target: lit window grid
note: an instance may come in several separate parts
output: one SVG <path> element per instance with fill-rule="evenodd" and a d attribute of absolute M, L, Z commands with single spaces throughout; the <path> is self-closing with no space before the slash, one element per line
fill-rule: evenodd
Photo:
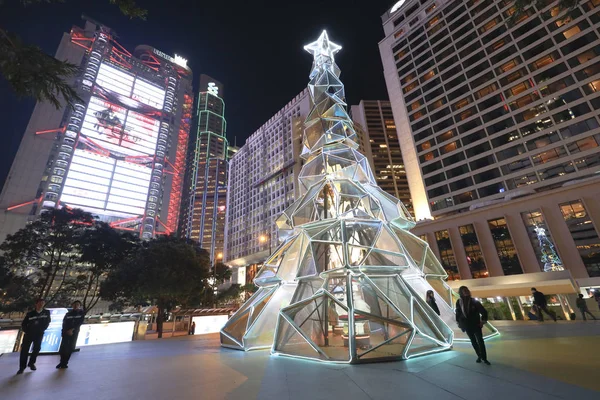
<path fill-rule="evenodd" d="M 537 168 L 522 169 L 511 174 L 502 176 L 496 179 L 473 185 L 469 187 L 460 188 L 435 198 L 430 199 L 432 202 L 436 200 L 450 197 L 454 195 L 462 193 L 466 191 L 485 187 L 495 183 L 503 182 L 505 179 L 519 176 L 536 170 L 563 163 L 566 161 L 573 161 L 582 155 L 578 153 L 577 156 L 573 156 L 569 158 L 562 158 L 550 164 L 544 164 Z M 564 62 L 589 48 L 600 43 L 598 40 L 570 54 L 562 57 L 558 60 L 542 69 L 535 70 L 524 77 L 520 80 L 525 80 L 534 76 L 560 62 Z M 559 46 L 555 45 L 544 52 L 538 54 L 531 59 L 525 61 L 516 68 L 510 70 L 496 77 L 496 79 L 500 79 L 509 75 L 519 69 L 524 67 L 532 61 L 539 59 L 545 55 L 557 50 L 569 42 L 567 41 L 562 41 Z M 467 146 L 461 147 L 460 151 L 475 147 L 486 141 L 490 140 L 490 138 L 498 137 L 502 135 L 506 132 L 515 129 L 531 124 L 533 120 L 528 120 L 513 126 L 507 129 L 496 133 L 489 137 L 469 144 Z M 522 112 L 526 107 L 530 108 L 542 103 L 548 99 L 542 99 L 534 103 L 531 103 L 515 111 L 509 110 L 509 112 L 503 115 L 496 120 L 490 121 L 484 124 L 483 127 L 487 127 L 492 125 L 498 121 Z M 527 136 L 527 140 L 530 140 L 535 137 L 544 135 L 546 133 L 554 129 L 559 129 L 572 123 L 588 118 L 591 114 L 586 114 L 586 115 L 559 125 L 554 125 L 549 128 L 532 135 Z M 570 23 L 553 32 L 552 35 L 556 35 L 561 29 L 568 29 L 586 18 L 586 14 L 584 12 L 583 15 Z M 523 52 L 535 46 L 540 43 L 534 42 L 524 49 L 512 54 L 503 61 L 507 61 L 517 56 L 523 56 Z M 462 83 L 468 83 L 496 68 L 499 64 L 496 64 L 482 71 L 478 74 Z M 503 91 L 506 87 L 499 87 L 499 89 L 472 103 L 473 104 L 478 104 Z M 440 173 L 456 167 L 458 164 L 443 167 L 424 176 L 426 178 Z M 430 189 L 444 185 L 448 183 L 458 181 L 468 175 L 460 175 L 435 186 L 428 186 L 427 189 Z M 572 103 L 552 110 L 552 113 L 556 114 L 562 110 L 570 108 L 579 103 Z M 443 143 L 422 151 L 418 154 L 421 155 L 427 153 L 435 149 L 439 149 L 449 143 Z M 509 147 L 515 144 L 524 142 L 526 140 L 519 140 L 488 152 L 484 154 L 493 154 L 493 151 Z M 560 91 L 552 94 L 554 98 L 573 89 L 576 86 L 570 86 Z M 475 29 L 479 28 L 491 19 L 501 14 L 501 12 L 494 14 L 490 14 L 486 20 L 473 29 Z M 568 71 L 553 78 L 551 82 L 559 80 L 571 74 L 572 71 Z M 511 42 L 509 42 L 504 48 L 496 50 L 498 51 L 487 56 L 486 57 L 487 60 L 510 46 Z M 593 24 L 587 29 L 572 38 L 575 39 L 593 30 Z M 504 34 L 506 36 L 530 20 L 524 20 L 521 24 L 514 27 Z M 538 89 L 537 85 L 525 92 L 519 93 L 518 96 L 521 97 Z M 577 68 L 577 71 L 585 68 L 597 60 L 591 60 L 584 64 L 583 64 Z M 539 29 L 542 27 L 554 22 L 554 20 L 548 20 L 545 25 L 543 22 L 535 29 Z M 471 132 L 466 132 L 453 137 L 457 139 L 468 135 Z M 449 114 L 454 116 L 459 114 L 465 110 L 461 109 Z M 466 203 L 455 206 L 454 208 L 461 208 L 470 204 L 471 203 Z M 583 82 L 585 84 L 598 78 L 596 77 L 592 77 Z M 456 127 L 459 124 L 454 124 L 444 129 L 450 130 Z M 482 113 L 477 113 L 470 118 L 475 119 L 480 117 Z M 585 94 L 580 102 L 586 102 L 590 96 L 585 96 Z M 589 132 L 587 136 L 591 136 L 598 131 L 596 130 Z M 550 39 L 550 35 L 545 37 L 539 41 L 539 42 Z M 586 136 L 577 137 L 572 139 L 570 142 L 583 138 Z M 458 152 L 456 151 L 448 153 L 447 158 Z M 471 41 L 462 47 L 466 48 L 474 42 Z M 482 84 L 485 86 L 496 81 L 489 81 Z M 542 86 L 547 86 L 551 81 L 545 81 Z M 472 95 L 478 90 L 471 90 L 468 95 Z M 435 103 L 439 98 L 435 98 L 428 103 Z M 416 143 L 417 145 L 428 140 L 430 139 L 425 139 Z M 510 163 L 514 159 L 508 159 L 504 165 Z M 439 157 L 431 161 L 431 163 L 442 159 Z M 449 54 L 447 58 L 457 54 L 456 50 L 453 54 Z M 434 66 L 437 67 L 445 60 L 439 60 L 441 61 Z M 436 121 L 436 123 L 429 123 L 429 127 L 438 123 L 440 121 Z M 462 123 L 467 122 L 471 119 L 467 119 L 459 122 Z M 497 168 L 499 164 L 494 164 L 492 168 Z M 518 82 L 517 80 L 509 85 L 512 86 Z M 485 168 L 481 170 L 477 170 L 477 172 L 484 172 Z M 449 107 L 451 103 L 446 103 L 445 106 Z M 473 30 L 471 30 L 465 34 L 473 33 Z M 444 71 L 439 71 L 438 77 Z M 487 34 L 493 31 L 493 29 L 485 33 Z M 560 177 L 554 180 L 565 179 Z M 451 207 L 444 211 L 448 211 L 452 209 Z M 451 68 L 456 65 L 452 65 L 447 68 Z M 523 157 L 523 155 L 521 155 L 514 158 Z M 468 163 L 468 159 L 465 159 L 465 163 Z M 446 95 L 448 93 L 444 93 L 442 97 Z M 593 111 L 593 106 L 589 108 Z M 411 115 L 417 112 L 416 111 L 411 113 Z M 481 128 L 480 126 L 473 131 Z M 546 148 L 539 153 L 547 150 Z M 489 9 L 483 12 L 489 12 Z M 523 39 L 522 35 L 519 39 Z M 440 85 L 444 85 L 443 81 Z M 431 88 L 431 90 L 435 90 L 435 88 Z M 462 14 L 460 15 L 465 15 L 466 12 Z M 550 113 L 545 114 L 550 116 Z M 546 182 L 541 183 L 546 185 Z M 405 82 L 408 84 L 411 82 Z M 507 8 L 506 6 L 503 11 Z M 401 59 L 399 64 L 401 64 Z M 479 200 L 474 200 L 475 202 Z M 462 95 L 466 96 L 467 94 Z"/>
<path fill-rule="evenodd" d="M 290 161 L 295 159 L 294 153 L 293 122 L 294 118 L 304 117 L 308 108 L 308 93 L 305 91 L 252 135 L 231 160 L 228 191 L 228 212 L 226 226 L 225 260 L 229 261 L 273 248 L 278 244 L 276 228 L 274 222 L 278 215 L 294 201 L 297 181 L 293 166 L 289 166 L 285 172 L 275 174 Z M 273 178 L 261 183 L 262 179 L 274 174 Z M 260 243 L 260 236 L 266 236 L 268 241 Z"/>

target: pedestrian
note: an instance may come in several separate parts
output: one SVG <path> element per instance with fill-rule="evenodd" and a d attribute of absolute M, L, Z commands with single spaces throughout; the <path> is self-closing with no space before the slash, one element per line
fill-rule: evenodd
<path fill-rule="evenodd" d="M 71 355 L 74 350 L 81 325 L 83 324 L 85 315 L 84 311 L 81 307 L 81 302 L 77 300 L 72 303 L 72 309 L 66 313 L 65 317 L 64 317 L 62 326 L 61 343 L 59 351 L 60 357 L 60 361 L 56 368 L 59 369 L 64 369 L 68 368 L 68 363 L 70 359 Z"/>
<path fill-rule="evenodd" d="M 45 331 L 48 327 L 50 323 L 50 312 L 44 308 L 45 304 L 45 300 L 39 297 L 35 303 L 35 309 L 27 313 L 22 322 L 23 339 L 21 345 L 19 369 L 16 374 L 22 374 L 27 366 L 34 371 L 37 369 L 35 365 L 40 350 L 43 337 Z M 32 344 L 33 346 L 30 358 L 29 351 Z"/>
<path fill-rule="evenodd" d="M 426 301 L 427 303 L 434 312 L 439 316 L 440 312 L 435 299 L 433 290 L 428 290 L 426 293 Z"/>
<path fill-rule="evenodd" d="M 542 292 L 537 291 L 535 287 L 531 287 L 531 291 L 533 298 L 533 303 L 536 307 L 538 319 L 539 323 L 544 321 L 543 312 L 544 312 L 549 316 L 556 322 L 557 320 L 556 314 L 547 308 L 547 302 L 545 296 Z"/>
<path fill-rule="evenodd" d="M 579 309 L 582 315 L 583 320 L 585 321 L 586 319 L 586 313 L 590 315 L 594 320 L 596 320 L 595 316 L 590 312 L 588 308 L 585 300 L 583 294 L 579 294 L 577 299 L 576 301 L 576 305 Z"/>
<path fill-rule="evenodd" d="M 195 333 L 196 323 L 193 321 L 190 328 L 190 335 L 194 335 Z"/>
<path fill-rule="evenodd" d="M 491 364 L 487 359 L 487 354 L 482 332 L 483 326 L 487 323 L 488 313 L 480 302 L 472 298 L 469 289 L 465 286 L 461 286 L 459 289 L 460 298 L 456 301 L 456 321 L 463 332 L 466 332 L 478 357 L 476 361 L 478 363 L 484 362 L 487 366 Z"/>
<path fill-rule="evenodd" d="M 599 310 L 600 308 L 600 292 L 599 290 L 595 290 L 594 293 L 594 298 L 598 305 Z"/>

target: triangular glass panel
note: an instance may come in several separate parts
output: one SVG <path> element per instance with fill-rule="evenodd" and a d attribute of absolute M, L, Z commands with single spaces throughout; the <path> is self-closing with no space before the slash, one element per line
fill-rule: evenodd
<path fill-rule="evenodd" d="M 388 251 L 398 253 L 403 253 L 399 243 L 395 236 L 389 230 L 385 225 L 382 225 L 378 239 L 375 243 L 374 248 L 378 250 Z"/>
<path fill-rule="evenodd" d="M 313 241 L 311 244 L 317 270 L 317 273 L 342 267 L 344 266 L 342 245 L 338 245 L 321 242 Z"/>

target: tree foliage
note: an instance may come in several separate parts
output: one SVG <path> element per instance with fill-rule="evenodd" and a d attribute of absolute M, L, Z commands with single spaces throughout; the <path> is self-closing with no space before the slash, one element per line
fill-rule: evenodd
<path fill-rule="evenodd" d="M 67 289 L 69 293 L 74 293 L 82 302 L 82 306 L 85 311 L 92 309 L 100 299 L 99 292 L 101 281 L 125 259 L 130 256 L 139 248 L 140 244 L 138 237 L 128 232 L 121 232 L 117 231 L 104 222 L 96 222 L 90 229 L 86 229 L 79 239 L 79 256 L 74 279 L 70 281 Z"/>
<path fill-rule="evenodd" d="M 43 52 L 39 47 L 24 43 L 15 35 L 5 30 L 0 27 L 0 74 L 8 83 L 18 97 L 30 97 L 43 102 L 48 102 L 58 109 L 65 103 L 71 107 L 82 101 L 71 83 L 80 73 L 80 68 L 72 63 L 57 59 Z M 147 16 L 147 10 L 138 7 L 134 0 L 109 0 L 110 3 L 119 7 L 121 13 L 131 18 L 139 18 L 145 20 Z M 39 3 L 46 3 L 65 2 L 62 0 L 19 0 L 24 6 L 28 6 Z M 4 2 L 0 0 L 0 7 Z"/>
<path fill-rule="evenodd" d="M 162 338 L 162 324 L 166 313 L 176 306 L 186 307 L 206 289 L 207 281 L 209 275 L 210 261 L 208 253 L 202 249 L 196 248 L 184 240 L 169 236 L 162 236 L 143 243 L 137 251 L 127 258 L 113 271 L 109 273 L 107 279 L 101 284 L 101 295 L 104 299 L 116 301 L 139 299 L 146 299 L 149 303 L 157 305 L 158 310 L 157 325 L 158 337 Z"/>
<path fill-rule="evenodd" d="M 0 314 L 6 313 L 19 312 L 24 310 L 32 304 L 33 298 L 31 297 L 30 282 L 26 277 L 17 274 L 13 272 L 6 261 L 5 257 L 0 256 Z"/>
<path fill-rule="evenodd" d="M 95 220 L 92 215 L 79 209 L 70 209 L 65 208 L 49 210 L 41 214 L 39 218 L 7 238 L 0 246 L 7 267 L 16 272 L 17 275 L 26 277 L 31 285 L 31 296 L 45 298 L 50 305 L 57 298 L 66 293 L 77 265 L 79 254 L 80 239 L 84 232 Z"/>

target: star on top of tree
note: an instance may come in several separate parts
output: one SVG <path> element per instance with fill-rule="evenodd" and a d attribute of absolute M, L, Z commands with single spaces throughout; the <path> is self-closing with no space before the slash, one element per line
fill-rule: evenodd
<path fill-rule="evenodd" d="M 315 62 L 317 62 L 320 57 L 329 58 L 333 64 L 334 56 L 342 47 L 330 41 L 327 33 L 325 29 L 323 31 L 317 40 L 303 47 L 305 50 L 313 55 Z"/>

